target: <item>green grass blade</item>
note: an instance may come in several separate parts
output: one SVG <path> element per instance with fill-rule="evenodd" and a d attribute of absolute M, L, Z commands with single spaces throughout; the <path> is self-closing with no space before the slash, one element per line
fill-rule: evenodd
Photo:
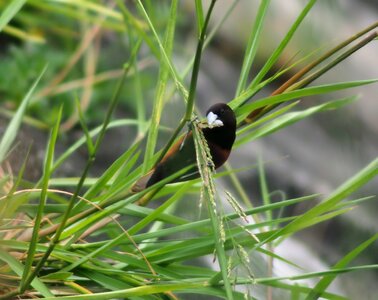
<path fill-rule="evenodd" d="M 14 0 L 10 2 L 3 11 L 0 16 L 0 32 L 2 32 L 4 28 L 12 19 L 19 11 L 22 7 L 25 4 L 26 0 Z"/>
<path fill-rule="evenodd" d="M 65 161 L 86 142 L 86 138 L 87 137 L 83 136 L 73 144 L 63 153 L 62 153 L 60 157 L 56 159 L 55 164 L 54 162 L 53 170 L 57 169 Z M 126 119 L 124 120 L 119 120 L 113 121 L 109 123 L 108 129 L 115 128 L 123 126 L 136 126 L 138 125 L 138 121 L 134 119 Z M 100 133 L 102 126 L 98 126 L 90 131 L 90 137 L 92 138 Z"/>
<path fill-rule="evenodd" d="M 378 239 L 378 234 L 376 234 L 366 241 L 362 243 L 342 258 L 339 262 L 334 265 L 332 269 L 340 269 L 344 268 L 365 249 Z M 305 300 L 313 300 L 317 299 L 322 296 L 322 295 L 328 287 L 336 277 L 337 273 L 330 276 L 326 276 L 321 279 L 307 296 Z"/>
<path fill-rule="evenodd" d="M 120 156 L 103 174 L 90 188 L 85 194 L 83 198 L 87 198 L 91 199 L 97 194 L 105 190 L 105 185 L 119 172 L 123 172 L 124 170 L 123 169 L 127 163 L 132 157 L 136 150 L 139 145 L 138 143 L 131 147 Z M 126 175 L 128 175 L 123 173 L 122 177 Z"/>
<path fill-rule="evenodd" d="M 271 104 L 275 104 L 303 97 L 315 95 L 324 94 L 355 87 L 370 84 L 377 82 L 377 79 L 368 79 L 370 80 L 365 80 L 346 82 L 336 83 L 317 86 L 303 88 L 303 89 L 292 91 L 281 94 L 260 99 L 252 103 L 247 104 L 243 106 L 236 110 L 236 113 L 238 121 L 244 120 L 247 115 L 258 108 Z"/>
<path fill-rule="evenodd" d="M 265 123 L 269 123 L 267 122 L 275 119 L 278 118 L 291 110 L 295 107 L 301 102 L 298 100 L 281 107 L 267 115 L 264 116 L 257 120 L 252 123 L 250 123 L 243 127 L 238 130 L 237 133 L 238 136 L 241 136 L 247 133 L 252 129 L 260 126 Z"/>
<path fill-rule="evenodd" d="M 299 297 L 293 298 L 293 294 L 298 295 L 305 294 L 312 290 L 312 288 L 307 286 L 303 286 L 296 283 L 292 284 L 281 282 L 275 281 L 277 282 L 260 282 L 260 284 L 265 285 L 267 285 L 276 288 L 289 291 L 292 295 L 292 300 L 298 299 L 298 300 L 303 298 Z M 350 298 L 348 298 L 332 293 L 325 292 L 323 295 L 325 299 L 336 300 L 350 300 Z"/>
<path fill-rule="evenodd" d="M 33 262 L 39 235 L 39 231 L 42 219 L 47 198 L 47 191 L 52 168 L 55 149 L 55 146 L 59 131 L 60 122 L 62 114 L 62 106 L 59 111 L 55 125 L 52 130 L 50 138 L 48 143 L 46 157 L 45 157 L 43 174 L 42 181 L 42 187 L 38 209 L 37 214 L 34 221 L 34 226 L 32 236 L 29 247 L 28 251 L 28 255 L 26 260 L 23 274 L 21 280 L 20 286 L 20 290 L 23 291 L 27 288 L 27 284 L 29 276 L 31 276 L 31 270 Z"/>
<path fill-rule="evenodd" d="M 172 197 L 171 197 L 144 218 L 134 225 L 128 230 L 129 234 L 136 234 L 136 233 L 144 228 L 155 220 L 157 220 L 162 213 L 170 206 L 185 194 L 191 186 L 191 183 L 183 185 Z"/>
<path fill-rule="evenodd" d="M 5 132 L 1 140 L 0 145 L 0 164 L 3 162 L 13 142 L 17 135 L 18 130 L 22 122 L 22 119 L 29 102 L 35 89 L 46 70 L 47 66 L 46 65 L 27 93 L 23 99 L 16 113 L 12 119 Z"/>
<path fill-rule="evenodd" d="M 259 157 L 258 162 L 258 169 L 260 186 L 261 194 L 264 205 L 268 205 L 271 203 L 266 176 L 263 162 L 261 157 Z M 272 212 L 271 210 L 267 210 L 265 215 L 267 220 L 270 221 L 272 220 Z"/>
<path fill-rule="evenodd" d="M 142 12 L 155 38 L 159 46 L 162 61 L 167 65 L 171 75 L 175 82 L 176 86 L 183 96 L 185 100 L 186 99 L 188 95 L 188 93 L 179 77 L 177 72 L 172 63 L 156 31 L 154 26 L 151 21 L 141 1 L 137 0 L 137 4 L 139 8 Z"/>
<path fill-rule="evenodd" d="M 113 276 L 98 272 L 93 272 L 90 270 L 85 270 L 85 269 L 81 271 L 81 273 L 100 285 L 104 287 L 105 289 L 113 291 L 114 290 L 123 290 L 121 289 L 131 288 L 132 286 L 124 281 L 118 280 Z"/>
<path fill-rule="evenodd" d="M 98 300 L 113 299 L 129 299 L 140 296 L 147 297 L 148 295 L 159 294 L 167 292 L 183 291 L 183 290 L 203 288 L 209 286 L 208 282 L 204 281 L 194 281 L 188 282 L 184 281 L 176 283 L 156 284 L 150 284 L 131 288 L 108 292 L 101 292 L 92 294 L 72 296 L 52 297 L 48 297 L 44 299 L 49 300 L 58 300 L 62 299 L 79 300 L 89 300 L 94 299 Z"/>
<path fill-rule="evenodd" d="M 31 146 L 30 146 L 23 162 L 18 173 L 17 177 L 15 181 L 12 185 L 11 188 L 7 194 L 5 198 L 0 201 L 0 225 L 3 225 L 4 220 L 12 217 L 21 204 L 22 203 L 18 204 L 14 197 L 13 197 L 21 182 L 25 171 L 29 156 L 30 152 Z M 6 182 L 10 179 L 7 177 L 3 177 L 5 178 L 0 178 Z M 1 182 L 0 185 L 0 191 L 2 187 L 2 186 Z"/>
<path fill-rule="evenodd" d="M 169 78 L 169 66 L 164 62 L 160 63 L 160 68 L 157 83 L 156 94 L 152 114 L 151 121 L 151 125 L 149 129 L 146 147 L 144 163 L 143 168 L 143 173 L 147 172 L 151 168 L 152 162 L 152 158 L 154 154 L 158 136 L 158 132 L 162 113 L 164 105 L 164 101 L 166 90 L 167 83 Z M 165 38 L 163 46 L 165 51 L 165 55 L 170 59 L 172 52 L 174 40 L 174 34 L 176 23 L 177 13 L 177 9 L 178 1 L 174 0 L 171 5 L 170 16 L 165 34 Z"/>
<path fill-rule="evenodd" d="M 201 33 L 201 29 L 203 28 L 204 21 L 204 18 L 202 2 L 201 0 L 195 0 L 196 13 L 197 27 L 198 33 L 198 37 Z"/>
<path fill-rule="evenodd" d="M 272 54 L 259 72 L 250 84 L 247 89 L 254 89 L 263 79 L 268 72 L 276 62 L 286 47 L 296 31 L 308 13 L 316 2 L 316 0 L 310 0 L 302 11 L 278 46 Z M 237 107 L 245 100 L 241 101 L 236 101 L 234 102 Z"/>
<path fill-rule="evenodd" d="M 289 276 L 276 277 L 270 278 L 257 278 L 256 281 L 258 283 L 267 283 L 289 279 L 290 280 L 300 280 L 314 278 L 324 276 L 328 276 L 336 274 L 343 274 L 343 273 L 359 271 L 364 270 L 373 270 L 378 269 L 378 265 L 376 264 L 372 264 L 374 265 L 363 265 L 355 267 L 343 268 L 327 270 L 327 271 L 312 272 L 299 275 Z"/>
<path fill-rule="evenodd" d="M 245 88 L 254 58 L 255 58 L 261 37 L 262 30 L 263 24 L 265 20 L 267 10 L 270 4 L 270 0 L 262 0 L 259 7 L 254 24 L 249 36 L 248 43 L 246 48 L 241 71 L 237 87 L 235 96 L 238 97 Z"/>
<path fill-rule="evenodd" d="M 134 89 L 136 106 L 137 110 L 138 128 L 138 135 L 139 137 L 144 135 L 146 131 L 146 107 L 143 95 L 143 90 L 142 81 L 141 77 L 140 72 L 137 66 L 137 59 L 135 58 L 132 64 L 133 64 L 134 74 L 135 74 L 133 78 L 134 80 Z"/>
<path fill-rule="evenodd" d="M 320 112 L 328 110 L 336 109 L 348 104 L 357 99 L 356 95 L 351 97 L 343 98 L 344 99 L 333 100 L 326 103 L 321 104 L 302 111 L 289 112 L 281 116 L 277 117 L 270 122 L 252 131 L 248 132 L 237 140 L 234 146 L 236 148 L 246 143 L 261 137 L 266 136 L 302 120 L 309 117 L 314 114 Z"/>
<path fill-rule="evenodd" d="M 303 224 L 307 223 L 312 219 L 317 217 L 332 210 L 344 199 L 353 192 L 359 189 L 365 184 L 374 178 L 378 175 L 378 157 L 354 176 L 348 180 L 340 186 L 323 202 L 316 206 L 297 218 L 286 226 L 262 242 L 261 244 L 265 244 L 265 243 L 275 239 L 279 236 L 282 236 L 288 233 L 295 232 L 297 228 L 300 228 Z"/>
<path fill-rule="evenodd" d="M 190 165 L 182 170 L 151 186 L 139 193 L 131 195 L 129 193 L 126 195 L 117 195 L 113 198 L 109 198 L 100 205 L 100 207 L 93 207 L 84 212 L 86 217 L 87 218 L 82 218 L 81 214 L 79 219 L 74 219 L 75 224 L 66 229 L 63 233 L 62 231 L 61 239 L 65 239 L 71 236 L 77 232 L 86 228 L 92 224 L 111 214 L 128 205 L 137 201 L 144 195 L 153 190 L 158 189 L 175 179 L 179 177 L 190 169 L 192 166 Z"/>
<path fill-rule="evenodd" d="M 24 270 L 24 266 L 21 264 L 19 260 L 15 258 L 5 251 L 0 247 L 0 260 L 4 261 L 10 268 L 11 270 L 19 276 L 22 276 Z M 46 286 L 39 278 L 36 278 L 31 282 L 31 286 L 41 293 L 44 297 L 52 297 L 54 296 Z"/>
<path fill-rule="evenodd" d="M 84 133 L 85 138 L 87 143 L 87 148 L 89 153 L 93 153 L 94 147 L 94 145 L 92 139 L 91 139 L 89 131 L 85 121 L 84 117 L 79 100 L 80 99 L 76 99 L 76 105 L 79 117 L 79 121 L 81 126 Z"/>
<path fill-rule="evenodd" d="M 116 0 L 117 4 L 119 7 L 125 21 L 131 24 L 133 28 L 138 34 L 145 42 L 148 46 L 155 57 L 159 58 L 160 57 L 159 50 L 154 43 L 147 33 L 147 31 L 144 27 L 145 24 L 141 24 L 142 22 L 135 17 L 134 14 L 129 11 L 125 5 L 122 0 Z"/>

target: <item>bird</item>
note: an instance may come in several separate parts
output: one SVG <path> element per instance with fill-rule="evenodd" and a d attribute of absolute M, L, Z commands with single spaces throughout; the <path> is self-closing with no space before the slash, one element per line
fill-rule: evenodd
<path fill-rule="evenodd" d="M 134 183 L 131 189 L 134 192 L 139 192 L 191 165 L 194 165 L 187 172 L 169 183 L 181 182 L 197 178 L 200 176 L 197 165 L 195 145 L 192 131 L 190 130 L 176 141 L 170 148 L 160 161 L 148 172 Z M 227 160 L 231 152 L 236 135 L 236 118 L 233 110 L 225 103 L 218 103 L 213 105 L 207 110 L 206 115 L 208 125 L 201 129 L 207 142 L 215 169 L 223 165 Z"/>

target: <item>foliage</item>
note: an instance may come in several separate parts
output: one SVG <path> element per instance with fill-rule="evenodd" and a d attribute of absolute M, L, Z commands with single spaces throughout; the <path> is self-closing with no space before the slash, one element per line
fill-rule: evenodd
<path fill-rule="evenodd" d="M 182 294 L 195 294 L 230 299 L 256 299 L 255 287 L 265 286 L 289 297 L 339 299 L 346 298 L 326 291 L 329 284 L 342 273 L 376 269 L 377 265 L 350 266 L 351 262 L 378 238 L 377 234 L 354 248 L 330 269 L 319 272 L 304 272 L 298 276 L 279 277 L 272 274 L 262 277 L 255 276 L 251 264 L 252 255 L 258 254 L 262 260 L 277 260 L 300 269 L 296 263 L 274 253 L 272 246 L 300 231 L 345 213 L 367 198 L 353 200 L 353 194 L 378 175 L 378 159 L 374 160 L 328 196 L 308 195 L 271 204 L 269 186 L 264 174 L 264 165 L 260 161 L 259 168 L 263 204 L 254 208 L 249 200 L 242 206 L 238 201 L 246 195 L 244 188 L 237 178 L 237 169 L 215 175 L 207 164 L 206 145 L 194 121 L 196 87 L 202 54 L 237 3 L 231 4 L 225 18 L 211 30 L 207 27 L 215 1 L 205 8 L 200 0 L 195 1 L 195 14 L 199 43 L 184 67 L 178 67 L 173 58 L 183 48 L 176 44 L 176 33 L 185 15 L 177 0 L 158 5 L 153 1 L 135 1 L 135 5 L 125 5 L 123 1 L 115 1 L 115 6 L 89 1 L 1 1 L 0 30 L 21 40 L 22 46 L 8 48 L 6 55 L 10 58 L 0 72 L 10 75 L 0 82 L 0 93 L 5 96 L 8 109 L 2 108 L 3 115 L 10 116 L 10 121 L 0 143 L 0 160 L 3 166 L 0 181 L 0 262 L 0 300 L 15 297 L 43 297 L 50 299 L 109 299 L 119 298 L 142 299 L 174 299 Z M 377 37 L 375 23 L 315 59 L 308 55 L 276 72 L 271 71 L 316 1 L 310 0 L 256 76 L 249 80 L 260 39 L 261 29 L 267 20 L 270 1 L 262 1 L 250 34 L 234 98 L 229 101 L 238 118 L 237 147 L 287 127 L 316 113 L 339 108 L 355 100 L 354 96 L 315 104 L 304 110 L 294 110 L 298 99 L 374 83 L 370 80 L 313 85 L 314 80 Z M 165 185 L 173 178 L 168 178 L 139 193 L 132 193 L 129 188 L 165 153 L 188 122 L 193 127 L 201 178 L 184 183 Z M 7 155 L 11 152 L 15 137 L 23 120 L 42 130 L 52 128 L 45 152 L 42 177 L 36 182 L 27 182 L 23 178 L 28 156 L 15 177 L 5 168 Z M 136 128 L 136 136 L 127 149 L 98 177 L 89 175 L 109 128 Z M 162 150 L 156 152 L 158 137 L 165 128 L 160 123 L 166 104 L 178 95 L 182 98 L 186 109 L 179 124 Z M 89 155 L 85 167 L 77 170 L 77 177 L 72 178 L 56 175 L 63 164 L 84 147 Z M 207 208 L 201 219 L 194 220 L 178 215 L 177 207 L 189 198 L 192 203 L 201 199 Z M 303 62 L 304 66 L 269 97 L 261 98 L 254 95 Z M 83 136 L 58 155 L 56 150 L 59 139 L 72 129 L 80 128 Z M 237 194 L 219 192 L 213 182 L 214 175 L 233 178 Z M 280 216 L 279 210 L 310 200 L 313 208 L 289 217 Z M 195 266 L 193 262 L 206 256 L 214 258 L 216 267 L 205 265 Z M 118 54 L 101 39 L 101 32 L 118 45 Z M 153 199 L 165 199 L 156 209 L 143 206 Z M 320 278 L 313 290 L 300 280 Z M 234 210 L 226 212 L 220 199 L 223 194 Z M 132 112 L 124 118 L 116 114 L 116 106 Z M 105 61 L 111 56 L 115 65 L 110 67 Z M 19 81 L 17 89 L 10 88 L 15 81 Z M 192 69 L 190 84 L 185 79 Z"/>

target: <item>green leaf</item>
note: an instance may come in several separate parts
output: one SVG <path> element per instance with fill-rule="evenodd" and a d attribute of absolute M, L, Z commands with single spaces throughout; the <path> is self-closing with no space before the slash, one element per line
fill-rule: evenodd
<path fill-rule="evenodd" d="M 374 83 L 378 81 L 378 79 L 368 79 L 370 80 L 365 80 L 346 82 L 336 83 L 310 87 L 303 88 L 298 90 L 287 92 L 281 94 L 260 99 L 255 101 L 255 102 L 244 105 L 236 110 L 236 114 L 239 121 L 244 120 L 250 113 L 258 108 L 269 105 L 280 103 L 299 98 L 309 96 L 329 93 L 334 92 L 339 90 L 343 90 L 360 86 Z M 242 97 L 243 95 L 239 96 Z"/>
<path fill-rule="evenodd" d="M 248 132 L 237 140 L 234 146 L 236 148 L 246 143 L 256 139 L 273 133 L 279 130 L 289 126 L 306 118 L 316 113 L 323 111 L 329 110 L 336 109 L 348 104 L 357 99 L 356 96 L 349 97 L 330 101 L 310 108 L 302 111 L 290 112 L 278 117 L 277 117 L 270 122 L 252 131 Z M 249 128 L 254 127 L 253 123 L 247 127 Z M 243 132 L 247 131 L 244 127 Z"/>
<path fill-rule="evenodd" d="M 340 186 L 326 199 L 321 203 L 316 206 L 303 214 L 299 216 L 293 221 L 283 228 L 265 240 L 260 243 L 263 244 L 273 240 L 279 236 L 282 236 L 288 233 L 294 232 L 299 229 L 304 225 L 302 224 L 308 223 L 312 219 L 317 217 L 334 209 L 339 203 L 353 192 L 357 190 L 372 179 L 378 175 L 378 157 L 354 176 L 348 180 Z"/>
<path fill-rule="evenodd" d="M 137 0 L 137 4 L 144 16 L 158 44 L 160 49 L 162 62 L 167 65 L 171 75 L 178 89 L 182 94 L 185 100 L 187 97 L 188 93 L 185 88 L 181 80 L 178 75 L 178 74 L 167 53 L 158 35 L 156 30 L 145 9 L 141 1 Z"/>
<path fill-rule="evenodd" d="M 0 145 L 0 164 L 3 162 L 11 146 L 17 135 L 20 125 L 21 125 L 23 116 L 30 100 L 35 89 L 46 70 L 47 66 L 46 65 L 25 96 L 22 101 L 16 113 L 12 119 L 5 132 L 1 140 Z"/>
<path fill-rule="evenodd" d="M 198 33 L 198 37 L 201 33 L 201 31 L 203 27 L 204 22 L 204 18 L 202 2 L 201 0 L 195 0 L 196 13 L 197 27 Z"/>
<path fill-rule="evenodd" d="M 163 111 L 166 88 L 169 77 L 169 66 L 163 60 L 160 65 L 159 75 L 157 81 L 156 94 L 152 114 L 151 121 L 151 125 L 149 129 L 143 167 L 143 173 L 145 173 L 151 168 L 152 162 L 152 158 L 155 151 L 155 148 L 158 136 L 158 132 L 162 111 Z M 172 53 L 174 38 L 174 34 L 176 22 L 177 14 L 177 0 L 173 0 L 171 6 L 170 16 L 165 34 L 165 38 L 162 51 L 165 50 L 165 54 L 162 53 L 162 55 L 166 55 L 169 60 Z"/>
<path fill-rule="evenodd" d="M 378 239 L 378 234 L 376 234 L 369 239 L 361 244 L 346 255 L 337 263 L 332 267 L 331 271 L 336 269 L 340 269 L 344 268 L 364 250 L 374 242 Z M 311 291 L 306 298 L 306 300 L 313 300 L 317 299 L 322 296 L 325 291 L 335 278 L 338 274 L 336 273 L 329 276 L 324 276 L 316 285 Z"/>
<path fill-rule="evenodd" d="M 255 20 L 252 30 L 250 30 L 250 34 L 244 56 L 243 63 L 237 87 L 235 96 L 239 96 L 245 88 L 248 77 L 249 76 L 252 64 L 257 52 L 258 46 L 261 39 L 261 35 L 262 31 L 263 23 L 265 21 L 267 10 L 270 4 L 270 0 L 261 0 L 259 8 Z"/>
<path fill-rule="evenodd" d="M 253 90 L 263 79 L 276 62 L 286 47 L 296 31 L 299 27 L 302 22 L 313 6 L 316 2 L 316 0 L 310 0 L 295 21 L 283 39 L 278 46 L 274 51 L 266 62 L 263 67 L 255 77 L 246 90 Z M 237 96 L 238 100 L 234 99 L 233 102 L 236 107 L 237 107 L 246 100 Z"/>
<path fill-rule="evenodd" d="M 4 28 L 12 19 L 18 12 L 22 7 L 25 4 L 26 0 L 14 0 L 10 2 L 3 11 L 0 16 L 0 32 L 3 31 Z"/>
<path fill-rule="evenodd" d="M 73 274 L 74 273 L 68 272 L 63 272 L 60 271 L 52 273 L 39 277 L 42 279 L 45 280 L 64 280 L 64 281 L 69 279 Z"/>
<path fill-rule="evenodd" d="M 23 273 L 24 269 L 24 265 L 21 264 L 19 260 L 15 258 L 5 251 L 0 248 L 0 260 L 4 261 L 12 270 L 15 273 L 20 277 Z M 44 297 L 52 297 L 54 296 L 41 280 L 39 278 L 35 278 L 31 283 L 31 286 L 41 293 Z"/>
<path fill-rule="evenodd" d="M 62 106 L 59 111 L 55 125 L 51 132 L 50 140 L 49 140 L 47 149 L 47 153 L 45 157 L 44 168 L 42 180 L 42 187 L 38 209 L 37 214 L 34 221 L 34 226 L 32 234 L 32 238 L 29 246 L 27 259 L 26 260 L 23 275 L 21 279 L 20 288 L 22 290 L 27 289 L 28 280 L 34 276 L 31 272 L 33 262 L 37 244 L 39 236 L 39 231 L 41 224 L 42 219 L 47 198 L 47 191 L 52 168 L 56 141 L 58 136 L 60 123 L 62 114 Z"/>

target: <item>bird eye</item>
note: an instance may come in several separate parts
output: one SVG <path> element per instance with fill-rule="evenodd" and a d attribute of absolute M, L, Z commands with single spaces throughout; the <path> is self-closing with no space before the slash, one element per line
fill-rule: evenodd
<path fill-rule="evenodd" d="M 225 111 L 225 109 L 223 107 L 220 111 L 220 113 L 224 113 Z"/>

